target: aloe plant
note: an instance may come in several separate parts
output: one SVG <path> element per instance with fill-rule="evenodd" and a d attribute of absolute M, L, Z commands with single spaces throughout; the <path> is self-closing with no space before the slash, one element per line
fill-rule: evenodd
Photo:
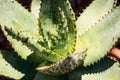
<path fill-rule="evenodd" d="M 120 66 L 119 62 L 114 61 L 106 57 L 110 53 L 111 49 L 115 46 L 118 41 L 120 37 L 120 7 L 117 2 L 117 0 L 93 0 L 89 5 L 80 15 L 76 20 L 75 14 L 69 1 L 70 0 L 32 0 L 31 5 L 29 11 L 22 6 L 23 5 L 15 0 L 0 0 L 0 29 L 10 44 L 12 48 L 10 49 L 0 49 L 0 75 L 16 80 L 73 80 L 119 80 L 120 76 Z M 113 74 L 110 72 L 114 72 Z"/>

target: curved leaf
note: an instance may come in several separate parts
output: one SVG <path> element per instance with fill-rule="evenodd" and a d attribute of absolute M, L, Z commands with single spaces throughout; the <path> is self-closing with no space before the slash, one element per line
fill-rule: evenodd
<path fill-rule="evenodd" d="M 104 72 L 105 70 L 110 69 L 111 65 L 112 67 L 115 62 L 112 60 L 106 57 L 103 59 L 102 59 L 98 62 L 93 65 L 87 67 L 81 66 L 80 66 L 71 72 L 67 74 L 64 75 L 68 77 L 68 80 L 82 80 L 82 76 L 86 75 L 87 74 L 94 74 Z M 102 76 L 105 77 L 105 75 Z M 92 79 L 94 80 L 94 78 Z M 111 75 L 112 75 L 112 74 L 111 73 Z M 106 80 L 107 80 L 107 79 L 106 78 Z"/>
<path fill-rule="evenodd" d="M 12 36 L 8 35 L 8 34 L 2 27 L 3 32 L 7 39 L 9 41 L 11 45 L 14 49 L 23 59 L 28 59 L 26 58 L 34 52 L 31 50 L 25 45 L 20 41 L 18 41 L 18 40 L 13 38 Z"/>
<path fill-rule="evenodd" d="M 86 56 L 86 50 L 84 51 L 76 51 L 72 54 L 68 55 L 67 57 L 60 61 L 52 64 L 53 65 L 47 66 L 39 67 L 36 69 L 42 73 L 49 75 L 59 75 L 67 73 L 73 70 L 80 65 L 82 65 L 83 62 Z"/>
<path fill-rule="evenodd" d="M 113 66 L 106 70 L 100 73 L 88 74 L 86 74 L 82 76 L 82 80 L 119 80 L 120 78 L 120 70 L 119 63 L 115 63 Z"/>
<path fill-rule="evenodd" d="M 74 46 L 75 48 L 76 39 L 77 31 L 75 21 L 75 15 L 71 6 L 69 0 L 60 0 L 55 2 L 57 3 L 55 4 L 60 5 L 58 6 L 62 9 L 67 20 L 67 26 L 68 30 L 67 35 L 68 39 L 67 37 L 67 42 L 68 52 L 71 53 L 75 50 Z"/>
<path fill-rule="evenodd" d="M 97 23 L 101 20 L 104 18 L 102 17 L 105 17 L 108 13 L 109 12 L 110 12 L 112 8 L 113 10 L 114 5 L 114 1 L 117 1 L 115 0 L 105 0 L 107 1 L 101 0 L 94 0 L 84 11 L 78 18 L 76 22 L 78 33 L 77 31 L 77 36 L 81 36 L 82 35 L 95 25 Z"/>
<path fill-rule="evenodd" d="M 0 74 L 1 76 L 5 76 L 13 79 L 21 79 L 25 74 L 22 73 L 14 69 L 3 57 L 1 53 L 1 50 L 0 52 Z"/>
<path fill-rule="evenodd" d="M 39 28 L 37 24 L 38 24 L 37 21 L 37 19 L 31 14 L 26 10 L 18 3 L 14 0 L 0 0 L 0 9 L 1 7 L 0 14 L 0 24 L 2 25 L 6 25 L 6 26 L 11 28 L 16 31 L 24 30 L 24 31 L 28 30 L 26 31 L 31 31 L 37 33 L 38 33 L 38 30 Z"/>
<path fill-rule="evenodd" d="M 120 7 L 118 7 L 115 9 L 107 16 L 101 21 L 97 24 L 85 34 L 79 37 L 78 36 L 77 46 L 76 44 L 76 49 L 82 49 L 86 48 L 84 49 L 88 48 L 86 59 L 85 58 L 84 64 L 85 66 L 95 63 L 93 62 L 97 62 L 99 59 L 103 58 L 112 47 L 120 36 L 119 35 L 120 31 L 119 27 L 120 23 Z"/>

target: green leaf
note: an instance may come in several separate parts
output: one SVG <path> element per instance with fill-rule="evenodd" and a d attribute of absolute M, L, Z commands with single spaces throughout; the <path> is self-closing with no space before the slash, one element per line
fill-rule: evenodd
<path fill-rule="evenodd" d="M 102 59 L 98 62 L 93 65 L 87 67 L 81 66 L 80 66 L 74 70 L 67 74 L 64 75 L 69 78 L 67 79 L 70 80 L 82 80 L 82 76 L 89 74 L 92 74 L 101 73 L 105 71 L 106 71 L 106 70 L 111 68 L 111 65 L 112 67 L 115 62 L 114 61 L 109 59 L 110 58 L 105 58 L 103 59 Z M 102 75 L 104 77 L 107 75 Z M 100 79 L 102 78 L 97 78 Z M 108 80 L 110 79 L 105 79 Z M 94 76 L 93 79 L 94 80 Z M 118 67 L 118 66 L 117 65 L 117 67 Z"/>
<path fill-rule="evenodd" d="M 25 74 L 20 72 L 15 69 L 4 59 L 2 53 L 1 55 L 1 50 L 0 53 L 0 75 L 3 76 L 8 77 L 14 79 L 21 79 Z"/>
<path fill-rule="evenodd" d="M 15 31 L 17 32 L 24 31 L 30 31 L 34 33 L 38 33 L 39 29 L 38 31 L 39 28 L 37 24 L 38 24 L 37 21 L 37 19 L 29 12 L 27 10 L 14 0 L 0 0 L 0 9 L 1 7 L 0 14 L 0 24 L 3 25 L 7 26 L 7 27 L 11 28 Z"/>
<path fill-rule="evenodd" d="M 101 20 L 104 18 L 102 17 L 105 17 L 108 13 L 109 12 L 110 12 L 112 8 L 113 10 L 114 5 L 114 1 L 116 0 L 105 0 L 107 1 L 101 0 L 94 0 L 84 11 L 78 18 L 76 22 L 78 33 L 77 31 L 77 36 L 81 36 L 81 35 L 85 34 L 85 32 L 89 31 L 90 27 L 91 28 L 97 23 Z"/>
<path fill-rule="evenodd" d="M 40 28 L 42 29 L 41 32 L 45 39 L 47 40 L 49 39 L 47 39 L 48 37 L 47 33 L 50 32 L 48 33 L 53 34 L 57 36 L 57 34 L 58 34 L 56 30 L 57 29 L 56 25 L 57 27 L 57 17 L 56 17 L 59 13 L 56 5 L 55 4 L 55 0 L 48 0 L 50 1 L 46 0 L 41 0 L 42 4 L 41 2 L 41 7 L 39 17 Z"/>
<path fill-rule="evenodd" d="M 37 70 L 44 74 L 51 75 L 60 75 L 68 73 L 73 70 L 80 65 L 82 65 L 86 56 L 86 50 L 82 51 L 76 51 L 72 54 L 69 55 L 63 59 L 55 63 L 48 65 L 50 66 L 45 66 L 39 67 L 35 70 Z"/>
<path fill-rule="evenodd" d="M 41 37 L 37 34 L 32 34 L 33 33 L 32 32 L 25 33 L 30 36 L 27 38 L 28 37 L 24 37 L 20 34 L 13 33 L 15 32 L 11 30 L 13 29 L 8 29 L 6 26 L 5 30 L 2 31 L 6 32 L 7 30 L 7 33 L 4 33 L 8 36 L 6 37 L 10 36 L 14 39 L 12 40 L 17 40 L 14 42 L 17 42 L 12 44 L 15 44 L 11 46 L 14 48 L 18 48 L 19 49 L 14 49 L 16 50 L 20 49 L 17 47 L 24 46 L 25 47 L 26 45 L 25 51 L 29 51 L 26 53 L 29 54 L 28 56 L 24 54 L 27 54 L 25 53 L 24 52 L 20 50 L 21 51 L 17 51 L 20 56 L 21 54 L 22 58 L 23 56 L 27 58 L 29 55 L 29 60 L 31 60 L 37 62 L 41 62 L 41 60 L 45 60 L 55 62 L 55 61 L 60 59 L 63 57 L 58 54 L 55 54 L 55 52 L 45 48 L 44 46 L 40 45 L 38 41 L 37 42 L 38 39 L 41 40 Z M 36 60 L 32 60 L 33 56 L 34 58 L 36 55 Z M 18 43 L 19 41 L 19 46 L 16 47 L 16 46 Z M 8 32 L 9 35 L 7 35 Z M 11 43 L 10 40 L 9 42 Z M 32 33 L 30 34 L 28 33 Z M 30 52 L 31 50 L 31 54 Z"/>
<path fill-rule="evenodd" d="M 28 59 L 26 58 L 34 52 L 31 50 L 24 44 L 20 41 L 16 39 L 15 40 L 12 36 L 8 35 L 9 34 L 5 31 L 6 30 L 2 28 L 2 30 L 7 39 L 11 44 L 12 47 L 18 54 L 19 55 L 24 59 Z"/>
<path fill-rule="evenodd" d="M 33 80 L 66 80 L 65 76 L 51 76 L 42 74 L 38 72 Z"/>
<path fill-rule="evenodd" d="M 76 49 L 86 49 L 86 48 L 88 49 L 86 58 L 84 62 L 84 66 L 86 66 L 94 63 L 95 62 L 96 62 L 102 58 L 106 55 L 107 55 L 107 52 L 110 51 L 110 50 L 120 36 L 119 35 L 120 31 L 119 27 L 120 23 L 120 7 L 118 7 L 115 9 L 101 21 L 97 24 L 85 34 L 79 37 L 78 37 L 76 45 Z"/>
<path fill-rule="evenodd" d="M 19 37 L 25 38 L 23 39 L 29 38 L 29 41 L 33 40 L 34 42 L 38 42 L 36 41 L 41 40 L 42 42 L 42 38 L 39 34 L 38 36 L 39 29 L 38 31 L 39 27 L 38 24 L 38 20 L 29 12 L 27 10 L 14 0 L 0 0 L 0 5 L 1 9 L 0 14 L 0 26 L 1 24 L 3 28 L 5 25 L 8 29 L 12 29 L 12 32 L 17 35 L 19 34 Z"/>
<path fill-rule="evenodd" d="M 55 2 L 57 3 L 55 4 L 60 5 L 58 6 L 62 9 L 67 20 L 67 26 L 68 30 L 67 35 L 67 41 L 66 44 L 67 42 L 68 52 L 71 53 L 73 52 L 75 48 L 73 47 L 75 47 L 76 39 L 77 31 L 75 21 L 75 15 L 71 6 L 69 0 L 60 0 Z"/>
<path fill-rule="evenodd" d="M 76 32 L 75 17 L 71 7 L 70 8 L 70 3 L 66 0 L 65 1 L 59 0 L 61 1 L 52 0 L 46 1 L 48 0 L 42 0 L 40 15 L 40 19 L 39 19 L 41 31 L 40 31 L 42 34 L 44 38 L 45 44 L 46 42 L 45 46 L 53 50 L 56 54 L 61 54 L 59 55 L 66 56 L 68 54 L 73 52 L 74 50 L 75 43 L 76 39 Z"/>
<path fill-rule="evenodd" d="M 40 9 L 41 5 L 40 7 L 41 0 L 32 0 L 31 7 L 31 13 L 37 18 L 39 18 Z"/>
<path fill-rule="evenodd" d="M 35 64 L 25 60 L 21 59 L 21 57 L 17 56 L 15 52 L 13 51 L 15 50 L 1 50 L 1 52 L 3 56 L 4 59 L 10 64 L 11 64 L 11 66 L 15 68 L 17 70 L 23 73 L 24 73 L 24 77 L 23 77 L 19 80 L 29 80 L 33 79 L 37 72 L 35 69 L 36 68 L 38 64 Z M 35 59 L 35 58 L 34 57 L 34 59 Z"/>
<path fill-rule="evenodd" d="M 120 70 L 119 63 L 113 63 L 115 64 L 106 70 L 102 72 L 98 73 L 90 74 L 86 74 L 82 76 L 82 80 L 119 80 L 120 78 Z"/>

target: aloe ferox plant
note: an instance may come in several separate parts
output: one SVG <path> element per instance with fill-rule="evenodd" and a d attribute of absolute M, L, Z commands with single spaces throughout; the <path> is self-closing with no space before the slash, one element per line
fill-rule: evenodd
<path fill-rule="evenodd" d="M 32 0 L 30 6 L 31 8 L 30 12 L 26 9 L 16 0 L 0 0 L 0 29 L 4 35 L 7 40 L 10 44 L 12 48 L 8 49 L 0 49 L 0 75 L 14 80 L 120 80 L 120 63 L 112 60 L 106 57 L 118 41 L 120 37 L 120 7 L 117 3 L 117 0 L 93 0 L 89 5 L 80 15 L 76 20 L 75 15 L 70 3 L 69 0 Z"/>

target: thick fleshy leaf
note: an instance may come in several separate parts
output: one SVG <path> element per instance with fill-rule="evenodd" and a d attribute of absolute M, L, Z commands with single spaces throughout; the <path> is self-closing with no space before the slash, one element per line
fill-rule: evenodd
<path fill-rule="evenodd" d="M 45 75 L 41 73 L 38 72 L 33 80 L 66 80 L 65 76 L 53 76 Z"/>
<path fill-rule="evenodd" d="M 75 50 L 74 49 L 76 41 L 76 35 L 77 33 L 75 21 L 75 15 L 71 6 L 69 0 L 60 0 L 56 2 L 57 6 L 58 4 L 61 9 L 62 9 L 67 20 L 67 24 L 68 30 L 67 35 L 68 39 L 67 37 L 67 42 L 68 52 L 71 53 Z"/>
<path fill-rule="evenodd" d="M 31 14 L 27 10 L 14 0 L 0 0 L 0 24 L 3 25 L 7 26 L 7 27 L 11 28 L 16 31 L 21 31 L 19 30 L 27 31 L 25 30 L 30 31 L 31 31 L 35 33 L 38 33 L 38 28 L 39 28 L 37 24 L 38 24 L 37 21 L 37 19 Z"/>
<path fill-rule="evenodd" d="M 22 34 L 18 34 L 14 33 L 15 32 L 11 29 L 8 29 L 6 26 L 4 31 L 4 29 L 3 30 L 3 31 L 7 38 L 11 39 L 12 40 L 7 40 L 12 44 L 13 44 L 12 46 L 18 54 L 19 55 L 23 57 L 21 58 L 28 58 L 26 57 L 30 56 L 29 59 L 32 59 L 33 55 L 35 58 L 35 55 L 38 60 L 37 62 L 41 62 L 41 59 L 49 61 L 56 62 L 56 60 L 58 60 L 62 58 L 63 57 L 58 54 L 55 54 L 55 52 L 45 48 L 44 46 L 40 45 L 38 41 L 36 40 L 41 40 L 41 37 L 37 34 L 33 34 L 32 33 L 33 32 L 28 32 L 28 33 L 26 31 L 26 35 L 29 35 L 29 38 L 25 37 L 22 36 Z M 25 49 L 25 53 L 24 50 L 21 50 L 22 48 Z M 2 27 L 3 29 L 5 27 Z M 18 47 L 20 47 L 21 45 L 21 48 Z M 30 35 L 29 33 L 30 33 L 31 33 Z M 18 45 L 19 43 L 19 46 Z"/>
<path fill-rule="evenodd" d="M 49 75 L 59 75 L 67 73 L 73 70 L 77 67 L 81 65 L 83 64 L 81 63 L 83 63 L 86 56 L 86 50 L 84 51 L 76 51 L 72 54 L 68 55 L 67 57 L 62 60 L 61 60 L 56 63 L 54 63 L 48 66 L 39 67 L 36 69 L 42 73 Z"/>
<path fill-rule="evenodd" d="M 63 1 L 61 0 L 60 1 L 52 0 L 46 1 L 48 0 L 42 0 L 40 15 L 40 23 L 41 31 L 44 37 L 47 44 L 45 45 L 49 48 L 52 48 L 55 52 L 57 54 L 61 54 L 59 55 L 65 56 L 69 53 L 72 53 L 74 50 L 76 36 L 76 32 L 75 19 L 74 13 L 73 13 L 69 3 L 68 0 Z M 68 3 L 69 5 L 67 5 Z M 68 7 L 65 7 L 66 6 Z"/>
<path fill-rule="evenodd" d="M 1 55 L 1 50 L 0 53 L 0 75 L 3 76 L 8 77 L 14 79 L 21 79 L 25 74 L 20 72 L 15 69 L 4 59 L 2 53 Z"/>
<path fill-rule="evenodd" d="M 16 1 L 14 0 L 0 0 L 0 5 L 1 9 L 0 14 L 0 25 L 2 25 L 2 27 L 6 27 L 5 26 L 10 29 L 12 29 L 13 32 L 18 35 L 24 38 L 29 38 L 35 41 L 38 41 L 39 39 L 41 40 L 40 36 L 41 38 L 40 34 L 39 37 L 37 36 L 39 31 L 38 20 L 29 12 Z"/>
<path fill-rule="evenodd" d="M 84 76 L 86 74 L 92 74 L 97 73 L 101 73 L 105 71 L 106 71 L 106 70 L 111 68 L 111 65 L 112 67 L 115 62 L 114 61 L 109 59 L 110 58 L 105 58 L 103 59 L 102 59 L 98 62 L 93 65 L 92 65 L 88 67 L 86 67 L 80 66 L 71 72 L 65 75 L 66 76 L 68 76 L 68 80 L 82 80 L 82 76 Z M 102 75 L 104 77 L 107 75 Z M 92 79 L 94 80 L 94 78 Z M 100 79 L 99 77 L 98 79 Z M 118 67 L 118 66 L 117 65 L 117 67 Z M 112 74 L 111 73 L 111 75 L 112 75 Z M 106 80 L 107 80 L 107 79 L 106 78 Z"/>
<path fill-rule="evenodd" d="M 24 73 L 24 77 L 21 77 L 23 78 L 19 80 L 29 80 L 34 79 L 32 78 L 36 75 L 37 71 L 35 69 L 37 65 L 38 64 L 31 63 L 28 61 L 21 59 L 21 57 L 16 55 L 17 54 L 13 51 L 15 50 L 1 50 L 1 54 L 2 54 L 4 59 L 13 67 L 14 67 L 14 69 L 19 71 L 23 73 Z"/>
<path fill-rule="evenodd" d="M 3 27 L 2 30 L 7 39 L 10 43 L 12 47 L 18 54 L 19 55 L 24 59 L 28 59 L 26 58 L 34 52 L 31 50 L 25 45 L 20 41 L 16 39 L 15 40 L 12 36 L 8 35 L 8 34 Z"/>
<path fill-rule="evenodd" d="M 76 45 L 76 49 L 83 49 L 87 48 L 88 49 L 86 58 L 84 62 L 85 67 L 86 66 L 94 63 L 95 62 L 96 62 L 105 56 L 107 53 L 112 47 L 120 36 L 119 37 L 120 29 L 119 27 L 120 23 L 120 7 L 118 7 L 115 9 L 101 21 L 98 23 L 91 29 L 83 35 L 79 37 L 78 37 Z"/>
<path fill-rule="evenodd" d="M 105 17 L 108 13 L 109 12 L 111 11 L 112 8 L 113 10 L 114 4 L 116 0 L 105 0 L 107 1 L 101 0 L 94 0 L 84 11 L 78 18 L 76 22 L 78 33 L 77 31 L 77 36 L 80 36 L 89 30 L 91 29 L 89 28 L 91 28 L 97 23 L 101 20 L 104 18 L 102 17 Z"/>
<path fill-rule="evenodd" d="M 82 76 L 82 80 L 119 80 L 120 78 L 120 70 L 119 63 L 113 63 L 115 64 L 108 69 L 100 73 L 88 74 L 86 74 Z"/>
<path fill-rule="evenodd" d="M 40 7 L 41 1 L 42 0 L 32 0 L 31 7 L 31 13 L 37 18 L 39 18 L 40 9 L 41 5 Z"/>

